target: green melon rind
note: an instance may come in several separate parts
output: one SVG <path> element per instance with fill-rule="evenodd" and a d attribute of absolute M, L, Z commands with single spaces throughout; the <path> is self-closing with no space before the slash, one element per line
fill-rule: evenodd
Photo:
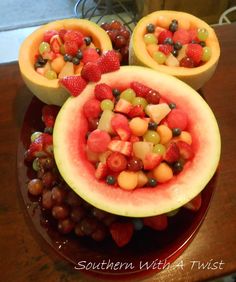
<path fill-rule="evenodd" d="M 182 12 L 163 10 L 165 11 L 157 11 L 150 14 L 144 17 L 138 22 L 133 31 L 130 42 L 129 49 L 129 64 L 134 65 L 145 66 L 174 76 L 180 79 L 189 85 L 196 90 L 201 88 L 213 75 L 216 69 L 219 60 L 220 54 L 220 48 L 218 40 L 214 30 L 207 23 L 196 17 L 187 13 Z M 191 22 L 199 27 L 206 28 L 209 34 L 206 44 L 211 46 L 212 51 L 212 55 L 209 61 L 200 66 L 196 68 L 170 67 L 165 65 L 160 65 L 151 58 L 146 49 L 145 44 L 142 38 L 144 34 L 146 26 L 150 23 L 155 23 L 155 21 L 158 16 L 166 16 L 181 21 L 181 18 L 187 18 Z"/>
<path fill-rule="evenodd" d="M 213 176 L 217 168 L 220 159 L 221 143 L 220 134 L 216 119 L 212 111 L 208 105 L 200 95 L 186 84 L 175 78 L 170 76 L 147 68 L 132 66 L 124 66 L 118 71 L 103 75 L 100 83 L 112 84 L 113 86 L 126 85 L 131 81 L 138 81 L 158 90 L 164 95 L 173 95 L 176 97 L 180 107 L 188 106 L 189 110 L 190 119 L 199 121 L 193 124 L 193 129 L 199 141 L 199 150 L 195 151 L 195 156 L 189 168 L 187 168 L 175 179 L 154 189 L 152 188 L 141 188 L 130 191 L 114 188 L 105 184 L 99 183 L 94 177 L 88 162 L 82 161 L 77 156 L 83 156 L 82 140 L 75 137 L 80 134 L 79 127 L 83 128 L 83 123 L 80 124 L 82 113 L 82 106 L 87 99 L 92 96 L 93 91 L 95 84 L 88 85 L 84 91 L 76 98 L 72 97 L 67 100 L 61 109 L 56 120 L 53 136 L 55 159 L 59 170 L 62 176 L 69 186 L 80 196 L 86 201 L 98 208 L 114 214 L 133 217 L 144 217 L 162 214 L 176 209 L 182 206 L 188 202 L 201 192 Z"/>

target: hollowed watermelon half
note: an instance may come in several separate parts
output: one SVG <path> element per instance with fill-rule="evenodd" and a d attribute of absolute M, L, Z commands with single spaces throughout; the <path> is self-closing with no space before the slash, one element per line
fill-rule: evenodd
<path fill-rule="evenodd" d="M 192 199 L 203 190 L 216 171 L 219 162 L 221 142 L 217 122 L 213 113 L 209 106 L 197 92 L 181 81 L 173 77 L 144 67 L 128 66 L 124 66 L 118 71 L 112 73 L 104 74 L 98 83 L 105 83 L 114 88 L 125 89 L 129 87 L 131 82 L 137 81 L 158 91 L 164 99 L 174 102 L 178 108 L 184 110 L 188 116 L 188 131 L 191 133 L 193 141 L 192 146 L 194 153 L 194 158 L 185 165 L 184 169 L 181 173 L 177 174 L 168 182 L 160 184 L 155 187 L 148 187 L 138 188 L 131 191 L 125 190 L 108 184 L 95 178 L 95 168 L 87 158 L 85 149 L 86 145 L 86 136 L 88 129 L 88 122 L 83 112 L 83 107 L 86 101 L 94 97 L 94 92 L 95 84 L 89 84 L 83 92 L 77 97 L 72 97 L 68 99 L 62 107 L 57 117 L 54 129 L 53 138 L 55 159 L 59 170 L 62 176 L 69 186 L 80 196 L 86 201 L 96 207 L 111 213 L 124 216 L 137 217 L 146 217 L 166 213 L 181 207 Z"/>

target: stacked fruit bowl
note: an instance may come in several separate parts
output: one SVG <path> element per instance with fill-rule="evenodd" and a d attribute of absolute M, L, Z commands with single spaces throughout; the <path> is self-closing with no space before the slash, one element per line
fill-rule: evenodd
<path fill-rule="evenodd" d="M 195 232 L 201 221 L 197 215 L 204 216 L 210 199 L 202 206 L 202 190 L 206 187 L 216 171 L 220 156 L 220 135 L 216 120 L 209 106 L 195 90 L 175 77 L 176 76 L 198 89 L 212 75 L 217 63 L 219 55 L 218 42 L 212 29 L 200 20 L 187 14 L 167 11 L 160 11 L 146 17 L 138 23 L 131 37 L 129 31 L 117 21 L 102 24 L 102 28 L 88 21 L 75 19 L 58 21 L 42 27 L 25 40 L 20 50 L 19 63 L 22 76 L 28 87 L 44 104 L 40 104 L 40 113 L 37 118 L 43 121 L 33 133 L 23 130 L 29 139 L 25 146 L 24 162 L 34 175 L 27 182 L 28 194 L 38 201 L 39 208 L 54 221 L 57 230 L 64 236 L 78 236 L 77 240 L 88 238 L 100 244 L 107 240 L 113 241 L 113 247 L 127 248 L 141 233 L 148 245 L 148 231 L 158 235 L 173 228 L 173 217 L 181 219 L 183 213 L 195 214 L 197 219 L 193 231 Z M 127 63 L 128 45 L 130 53 L 129 64 L 144 65 L 150 67 L 136 66 L 120 66 Z M 28 113 L 25 122 L 30 118 Z M 169 257 L 173 253 L 168 251 Z"/>

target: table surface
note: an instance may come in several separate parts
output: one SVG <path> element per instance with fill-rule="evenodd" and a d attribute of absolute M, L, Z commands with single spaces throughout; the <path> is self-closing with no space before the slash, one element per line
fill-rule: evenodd
<path fill-rule="evenodd" d="M 236 28 L 236 24 L 228 25 L 215 27 L 221 46 L 221 58 L 216 72 L 212 79 L 203 87 L 202 92 L 215 114 L 221 131 L 222 141 L 222 155 L 216 191 L 206 218 L 194 240 L 179 258 L 169 268 L 144 281 L 203 281 L 236 272 L 236 198 L 235 194 L 236 176 L 236 129 Z M 23 118 L 28 105 L 32 98 L 32 94 L 28 91 L 21 78 L 17 64 L 0 65 L 0 93 L 1 97 L 0 110 L 0 177 L 1 181 L 0 204 L 0 281 L 7 281 L 78 281 L 88 281 L 66 265 L 47 248 L 43 247 L 36 238 L 25 218 L 21 202 L 17 183 L 16 156 L 18 138 Z"/>

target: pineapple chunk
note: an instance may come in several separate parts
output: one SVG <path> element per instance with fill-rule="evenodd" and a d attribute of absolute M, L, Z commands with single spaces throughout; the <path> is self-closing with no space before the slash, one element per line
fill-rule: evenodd
<path fill-rule="evenodd" d="M 160 123 L 161 120 L 166 117 L 171 110 L 167 103 L 162 103 L 160 104 L 155 104 L 157 105 L 149 104 L 145 109 L 146 113 L 154 122 L 159 123 Z"/>

